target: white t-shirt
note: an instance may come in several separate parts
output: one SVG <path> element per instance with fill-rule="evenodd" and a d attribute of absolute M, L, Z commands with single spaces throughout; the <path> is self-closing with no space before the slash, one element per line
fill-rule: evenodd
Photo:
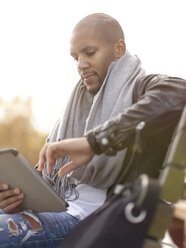
<path fill-rule="evenodd" d="M 82 220 L 93 212 L 101 206 L 104 202 L 106 198 L 106 194 L 107 190 L 105 189 L 98 189 L 90 186 L 86 184 L 79 184 L 76 188 L 77 192 L 79 193 L 79 197 L 76 199 L 71 201 L 69 200 L 67 201 L 69 205 L 67 212 L 80 220 Z M 74 197 L 73 193 L 70 199 L 73 199 Z"/>

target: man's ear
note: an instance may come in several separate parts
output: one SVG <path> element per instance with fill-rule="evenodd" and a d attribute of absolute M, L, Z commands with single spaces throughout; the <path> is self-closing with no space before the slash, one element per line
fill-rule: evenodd
<path fill-rule="evenodd" d="M 125 54 L 126 48 L 125 41 L 122 39 L 119 40 L 119 41 L 114 44 L 114 50 L 115 58 L 119 58 L 123 55 Z"/>

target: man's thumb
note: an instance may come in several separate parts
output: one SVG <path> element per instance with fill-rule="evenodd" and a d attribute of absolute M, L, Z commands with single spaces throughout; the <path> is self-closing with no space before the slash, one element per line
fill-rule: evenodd
<path fill-rule="evenodd" d="M 60 169 L 58 173 L 58 177 L 60 177 L 60 178 L 69 173 L 73 170 L 77 168 L 75 167 L 77 167 L 73 161 L 70 161 L 70 162 L 66 164 Z"/>

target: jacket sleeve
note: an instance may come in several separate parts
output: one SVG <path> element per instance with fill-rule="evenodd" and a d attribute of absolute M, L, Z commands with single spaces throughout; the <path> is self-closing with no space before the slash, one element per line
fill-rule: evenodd
<path fill-rule="evenodd" d="M 91 130 L 85 134 L 93 150 L 97 154 L 104 153 L 108 155 L 115 155 L 118 151 L 123 149 L 127 146 L 134 141 L 134 136 L 137 125 L 143 121 L 144 123 L 153 122 L 159 115 L 160 119 L 165 113 L 169 113 L 182 110 L 186 102 L 186 81 L 182 79 L 173 77 L 169 77 L 161 75 L 148 75 L 141 78 L 136 82 L 133 93 L 133 102 L 132 106 L 126 109 L 116 117 L 111 119 Z M 160 125 L 164 125 L 163 121 Z"/>

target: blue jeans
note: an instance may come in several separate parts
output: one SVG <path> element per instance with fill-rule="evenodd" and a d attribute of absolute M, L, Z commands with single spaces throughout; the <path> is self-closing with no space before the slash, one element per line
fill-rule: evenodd
<path fill-rule="evenodd" d="M 3 214 L 0 209 L 0 247 L 7 248 L 15 247 L 17 248 L 21 247 L 30 248 L 37 248 L 48 247 L 50 248 L 57 247 L 63 239 L 79 222 L 79 220 L 69 214 L 65 212 L 56 213 L 50 212 L 40 213 L 36 213 L 25 211 L 19 213 L 13 214 Z"/>

